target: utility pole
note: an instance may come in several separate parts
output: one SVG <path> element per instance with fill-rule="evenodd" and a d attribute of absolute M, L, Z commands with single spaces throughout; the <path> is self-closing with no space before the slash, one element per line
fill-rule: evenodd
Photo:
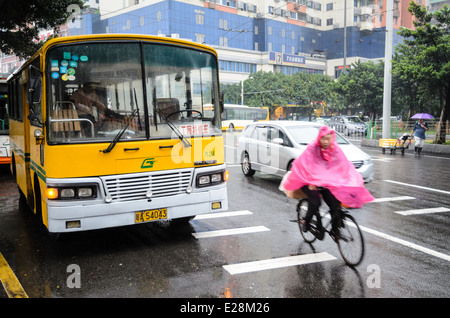
<path fill-rule="evenodd" d="M 346 68 L 347 48 L 347 17 L 346 19 L 347 13 L 347 0 L 344 0 L 344 48 L 343 55 L 344 62 L 343 60 L 344 66 L 344 71 L 343 69 L 344 74 L 346 72 Z"/>
<path fill-rule="evenodd" d="M 383 114 L 382 137 L 384 139 L 390 138 L 391 132 L 390 120 L 391 110 L 391 85 L 392 77 L 391 79 L 392 59 L 393 23 L 393 0 L 387 0 L 387 8 L 386 13 L 387 17 L 386 24 L 385 51 L 384 81 L 383 100 Z"/>
<path fill-rule="evenodd" d="M 244 88 L 243 79 L 241 82 L 241 105 L 244 105 Z"/>

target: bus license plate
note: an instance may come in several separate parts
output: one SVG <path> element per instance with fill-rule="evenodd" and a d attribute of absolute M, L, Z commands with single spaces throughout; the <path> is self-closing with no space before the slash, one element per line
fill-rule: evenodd
<path fill-rule="evenodd" d="M 159 209 L 143 211 L 135 212 L 135 223 L 140 223 L 145 222 L 162 219 L 167 219 L 167 208 L 161 208 L 163 209 Z"/>

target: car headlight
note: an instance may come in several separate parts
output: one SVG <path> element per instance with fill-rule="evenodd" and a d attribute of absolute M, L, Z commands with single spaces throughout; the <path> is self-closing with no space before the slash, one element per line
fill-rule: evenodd
<path fill-rule="evenodd" d="M 372 161 L 370 157 L 367 159 L 363 160 L 363 164 L 366 165 L 368 165 L 372 163 Z"/>

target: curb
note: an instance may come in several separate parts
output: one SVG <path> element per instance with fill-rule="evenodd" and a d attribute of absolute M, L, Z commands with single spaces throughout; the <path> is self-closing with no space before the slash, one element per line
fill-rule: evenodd
<path fill-rule="evenodd" d="M 422 150 L 422 153 L 426 153 L 442 155 L 450 156 L 450 146 L 446 145 L 430 144 L 425 144 Z M 379 140 L 377 139 L 362 139 L 361 142 L 361 146 L 367 147 L 380 148 L 380 153 L 381 151 L 381 147 L 379 147 Z M 410 148 L 405 150 L 405 152 L 410 153 L 414 153 L 414 142 L 412 142 Z"/>

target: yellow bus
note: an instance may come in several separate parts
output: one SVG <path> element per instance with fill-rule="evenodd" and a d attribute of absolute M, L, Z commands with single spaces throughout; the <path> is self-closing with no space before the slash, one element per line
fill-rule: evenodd
<path fill-rule="evenodd" d="M 226 182 L 228 175 L 224 161 L 224 150 L 220 116 L 223 105 L 220 98 L 217 53 L 211 47 L 191 42 L 162 37 L 125 34 L 105 34 L 66 37 L 51 39 L 8 80 L 10 100 L 11 169 L 21 192 L 34 212 L 51 233 L 59 233 L 88 230 L 127 225 L 164 219 L 186 221 L 199 214 L 223 211 L 228 208 Z"/>
<path fill-rule="evenodd" d="M 9 126 L 8 105 L 8 89 L 7 84 L 6 77 L 0 77 L 0 164 L 10 164 L 10 153 L 9 130 Z"/>
<path fill-rule="evenodd" d="M 249 123 L 255 121 L 264 121 L 269 120 L 269 114 L 268 107 L 251 107 L 243 105 L 225 104 L 224 107 L 224 111 L 222 114 L 222 130 L 226 130 L 230 131 L 241 130 Z"/>

